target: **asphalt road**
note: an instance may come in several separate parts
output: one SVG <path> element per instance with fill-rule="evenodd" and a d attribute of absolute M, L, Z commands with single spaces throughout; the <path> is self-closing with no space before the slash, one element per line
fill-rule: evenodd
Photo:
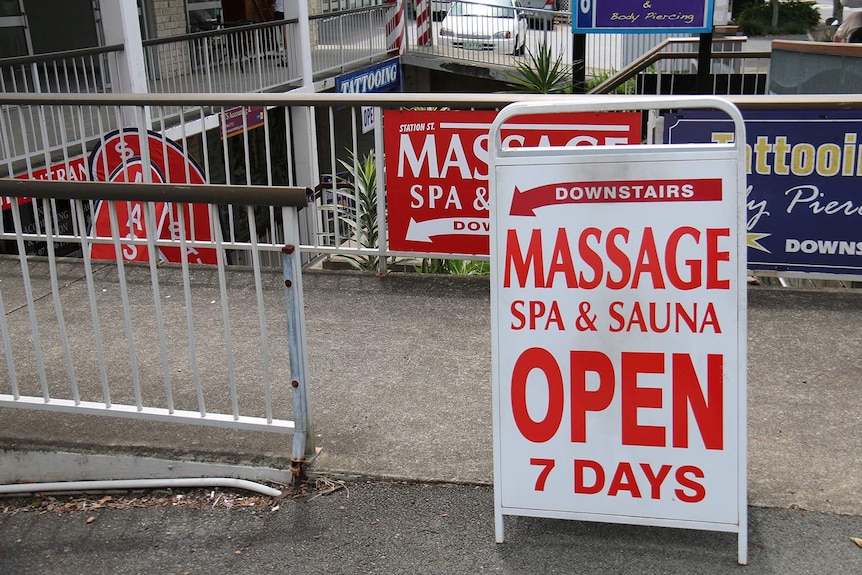
<path fill-rule="evenodd" d="M 674 574 L 857 574 L 862 572 L 862 550 L 849 537 L 862 535 L 860 517 L 785 509 L 751 508 L 749 565 L 743 569 L 736 564 L 736 537 L 730 534 L 517 517 L 506 518 L 507 543 L 494 544 L 492 488 L 485 486 L 375 482 L 362 481 L 329 495 L 271 502 L 259 508 L 204 509 L 167 505 L 154 507 L 70 513 L 31 512 L 0 516 L 0 572 L 18 575 L 121 574 L 238 574 L 299 573 L 473 574 L 477 573 L 544 574 L 564 573 L 631 574 L 651 573 Z"/>

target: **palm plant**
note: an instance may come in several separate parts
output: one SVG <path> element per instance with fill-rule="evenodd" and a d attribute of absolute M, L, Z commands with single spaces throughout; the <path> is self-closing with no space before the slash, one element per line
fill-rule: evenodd
<path fill-rule="evenodd" d="M 334 215 L 340 230 L 345 230 L 345 239 L 354 242 L 357 247 L 373 249 L 378 247 L 379 239 L 377 185 L 377 174 L 374 150 L 358 159 L 352 151 L 348 160 L 338 160 L 347 172 L 347 177 L 337 177 L 337 187 L 332 195 L 332 202 L 322 205 L 320 209 Z M 342 257 L 354 268 L 367 271 L 376 271 L 380 259 L 376 256 L 347 254 Z"/>
<path fill-rule="evenodd" d="M 536 53 L 529 49 L 526 61 L 518 61 L 515 65 L 515 72 L 507 72 L 508 82 L 512 88 L 513 93 L 533 93 L 554 94 L 571 93 L 572 68 L 565 62 L 562 54 L 554 56 L 550 47 L 546 42 L 541 42 Z"/>

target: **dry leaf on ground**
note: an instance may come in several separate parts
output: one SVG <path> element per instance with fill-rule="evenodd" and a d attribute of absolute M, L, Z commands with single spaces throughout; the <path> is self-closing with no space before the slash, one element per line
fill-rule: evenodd
<path fill-rule="evenodd" d="M 240 508 L 279 510 L 281 501 L 293 499 L 312 499 L 341 490 L 348 490 L 344 481 L 321 477 L 295 485 L 273 484 L 283 492 L 277 497 L 250 495 L 241 490 L 204 488 L 186 489 L 163 489 L 122 491 L 107 495 L 103 493 L 62 495 L 45 493 L 14 498 L 3 499 L 0 514 L 12 514 L 32 512 L 41 513 L 78 513 L 101 509 L 123 509 L 168 506 L 182 506 L 194 509 Z"/>

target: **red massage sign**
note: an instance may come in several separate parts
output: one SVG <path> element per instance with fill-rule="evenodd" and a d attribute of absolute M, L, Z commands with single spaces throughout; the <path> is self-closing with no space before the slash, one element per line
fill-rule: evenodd
<path fill-rule="evenodd" d="M 386 181 L 390 250 L 406 252 L 489 255 L 488 130 L 496 115 L 495 111 L 408 111 L 386 110 L 384 114 L 384 133 L 387 162 Z M 581 146 L 636 144 L 641 142 L 640 114 L 621 112 L 601 114 L 586 112 L 575 114 L 552 114 L 514 120 L 504 128 L 503 137 L 507 146 L 526 147 Z"/>
<path fill-rule="evenodd" d="M 512 116 L 546 111 L 547 104 L 506 107 L 491 129 L 491 188 L 493 195 L 491 238 L 497 540 L 503 540 L 503 514 L 590 520 L 740 532 L 740 562 L 745 563 L 746 498 L 745 419 L 745 249 L 739 245 L 743 154 L 737 146 L 642 146 L 544 149 L 510 149 L 495 131 Z"/>

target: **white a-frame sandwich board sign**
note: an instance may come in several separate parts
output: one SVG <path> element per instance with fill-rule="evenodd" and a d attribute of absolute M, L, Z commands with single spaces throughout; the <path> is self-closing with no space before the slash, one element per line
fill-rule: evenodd
<path fill-rule="evenodd" d="M 745 142 L 743 117 L 733 105 L 717 97 L 598 98 L 512 104 L 499 113 L 489 132 L 489 170 L 491 197 L 492 326 L 495 512 L 496 541 L 503 542 L 504 514 L 738 532 L 738 562 L 747 563 L 746 353 Z M 735 123 L 734 143 L 538 148 L 511 147 L 501 136 L 502 125 L 515 116 L 556 112 L 705 108 L 723 110 Z"/>

